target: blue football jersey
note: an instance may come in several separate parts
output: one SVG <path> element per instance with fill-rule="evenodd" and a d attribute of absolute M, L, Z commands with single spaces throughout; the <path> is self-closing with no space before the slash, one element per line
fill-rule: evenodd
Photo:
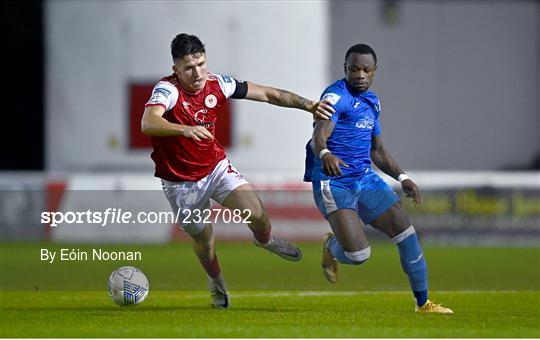
<path fill-rule="evenodd" d="M 349 167 L 341 167 L 342 177 L 361 175 L 367 171 L 371 163 L 370 154 L 372 137 L 381 134 L 379 119 L 381 108 L 379 100 L 375 93 L 369 91 L 363 92 L 356 91 L 348 85 L 345 79 L 340 79 L 327 88 L 320 97 L 327 100 L 336 111 L 330 119 L 336 124 L 334 129 L 327 141 L 327 148 L 336 156 L 342 159 Z M 306 170 L 304 176 L 304 181 L 320 181 L 338 178 L 326 176 L 322 168 L 321 161 L 313 152 L 310 145 L 311 139 L 306 146 Z"/>

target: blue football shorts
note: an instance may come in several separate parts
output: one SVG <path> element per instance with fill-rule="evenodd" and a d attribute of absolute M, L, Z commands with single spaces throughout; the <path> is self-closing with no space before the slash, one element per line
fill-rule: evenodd
<path fill-rule="evenodd" d="M 393 205 L 401 200 L 400 198 L 388 184 L 379 176 L 371 170 L 360 176 L 346 177 L 322 181 L 316 181 L 312 182 L 314 198 L 318 208 L 325 218 L 332 213 L 340 209 L 349 209 L 357 211 L 360 218 L 365 224 L 369 224 Z"/>

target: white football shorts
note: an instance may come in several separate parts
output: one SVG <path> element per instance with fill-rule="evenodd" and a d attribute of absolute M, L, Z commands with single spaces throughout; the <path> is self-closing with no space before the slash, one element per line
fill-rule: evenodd
<path fill-rule="evenodd" d="M 187 234 L 194 235 L 200 233 L 204 227 L 204 222 L 191 217 L 211 207 L 210 198 L 221 204 L 232 191 L 244 184 L 248 184 L 243 175 L 239 173 L 237 169 L 233 167 L 229 159 L 226 158 L 219 162 L 211 173 L 199 181 L 170 182 L 162 179 L 162 185 L 165 196 L 169 202 L 178 224 Z"/>

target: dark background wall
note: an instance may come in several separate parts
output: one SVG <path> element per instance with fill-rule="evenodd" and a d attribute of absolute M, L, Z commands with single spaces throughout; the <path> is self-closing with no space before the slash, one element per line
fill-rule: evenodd
<path fill-rule="evenodd" d="M 43 36 L 42 3 L 38 1 L 2 1 L 2 23 L 4 27 L 3 42 L 4 40 L 2 77 L 5 88 L 4 111 L 2 115 L 2 141 L 1 170 L 42 170 L 44 165 L 44 119 L 43 96 Z"/>

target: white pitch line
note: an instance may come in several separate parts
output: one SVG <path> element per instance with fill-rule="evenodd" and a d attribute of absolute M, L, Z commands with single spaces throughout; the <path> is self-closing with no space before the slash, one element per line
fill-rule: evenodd
<path fill-rule="evenodd" d="M 356 295 L 365 294 L 365 292 L 346 291 L 335 292 L 327 291 L 303 291 L 295 292 L 291 291 L 287 292 L 272 292 L 250 293 L 236 293 L 233 291 L 229 293 L 235 298 L 242 298 L 265 297 L 271 297 L 294 296 L 349 296 Z M 190 294 L 181 297 L 183 298 L 206 298 L 208 294 L 207 292 L 202 292 L 199 294 Z M 171 296 L 170 297 L 177 297 L 178 295 Z"/>
<path fill-rule="evenodd" d="M 272 292 L 264 293 L 244 293 L 234 294 L 235 299 L 236 298 L 263 297 L 271 297 L 276 296 L 274 297 L 287 296 L 300 296 L 298 297 L 307 296 L 351 296 L 360 294 L 360 292 L 348 291 L 333 292 L 327 291 L 305 291 L 303 292 L 278 292 L 270 293 Z"/>
<path fill-rule="evenodd" d="M 237 298 L 275 297 L 292 296 L 302 297 L 319 296 L 344 296 L 367 295 L 374 295 L 382 293 L 386 294 L 397 295 L 407 294 L 411 291 L 294 291 L 272 292 L 263 292 L 259 293 L 255 292 L 251 293 L 242 293 L 240 292 L 236 293 L 234 291 L 230 292 L 232 297 Z M 539 291 L 527 290 L 458 290 L 452 291 L 435 291 L 434 295 L 440 295 L 457 293 L 476 294 L 489 294 L 506 293 L 529 292 L 537 292 Z M 181 297 L 183 298 L 208 298 L 208 292 L 202 292 L 199 294 L 190 294 Z M 169 295 L 166 297 L 177 298 L 179 295 Z"/>

